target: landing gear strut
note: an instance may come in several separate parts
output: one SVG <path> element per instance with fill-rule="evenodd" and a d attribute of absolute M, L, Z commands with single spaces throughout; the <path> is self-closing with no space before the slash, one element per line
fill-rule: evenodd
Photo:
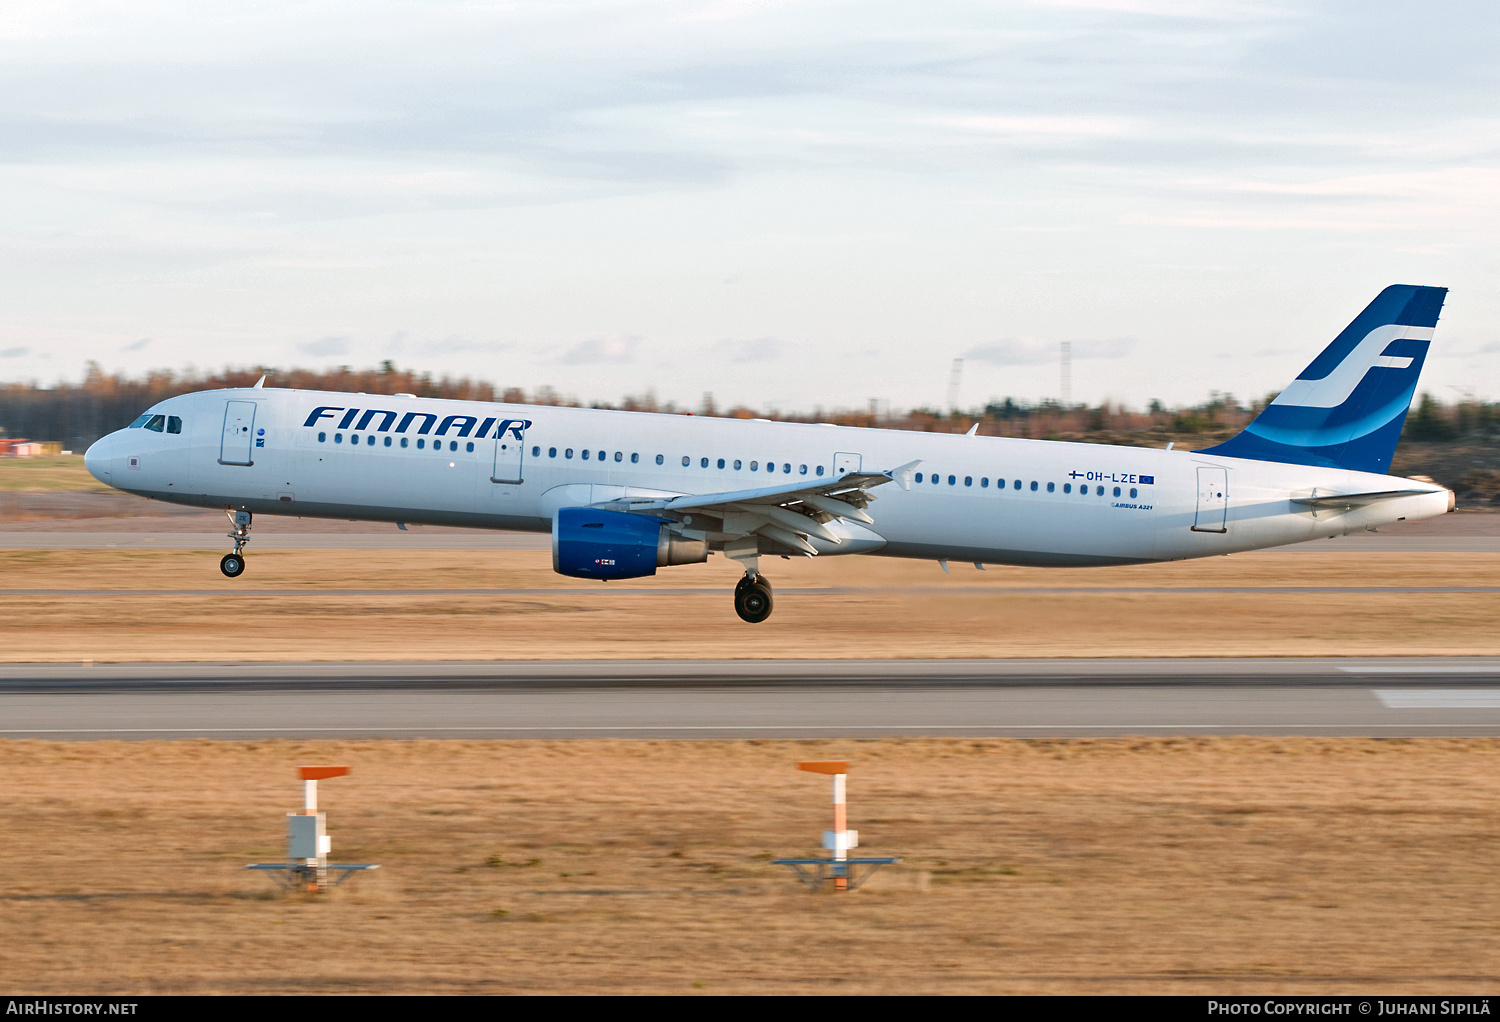
<path fill-rule="evenodd" d="M 243 554 L 243 547 L 249 540 L 249 533 L 252 521 L 252 514 L 247 511 L 235 511 L 226 509 L 226 515 L 232 524 L 233 531 L 226 535 L 234 541 L 234 551 L 222 558 L 220 564 L 221 571 L 226 577 L 235 578 L 242 574 L 245 568 L 245 560 Z"/>
<path fill-rule="evenodd" d="M 772 587 L 766 579 L 757 573 L 751 574 L 747 573 L 736 586 L 734 601 L 736 612 L 747 623 L 759 623 L 765 621 L 771 614 L 773 607 Z"/>

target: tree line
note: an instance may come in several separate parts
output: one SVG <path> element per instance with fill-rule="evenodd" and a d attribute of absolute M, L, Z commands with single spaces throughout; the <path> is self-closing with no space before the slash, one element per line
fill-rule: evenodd
<path fill-rule="evenodd" d="M 71 450 L 83 450 L 97 438 L 128 424 L 146 408 L 169 397 L 198 390 L 250 387 L 264 374 L 268 386 L 372 394 L 409 393 L 424 397 L 540 405 L 579 405 L 547 386 L 531 391 L 465 378 L 414 372 L 387 361 L 374 368 L 358 370 L 348 367 L 322 371 L 257 367 L 207 373 L 157 371 L 138 377 L 104 373 L 97 363 L 89 363 L 82 382 L 43 387 L 33 383 L 0 384 L 0 435 L 59 442 Z M 1155 400 L 1143 411 L 1112 405 L 1062 405 L 1054 400 L 1030 402 L 1007 398 L 969 409 L 920 408 L 891 412 L 872 400 L 868 408 L 786 412 L 743 407 L 717 408 L 710 393 L 696 409 L 660 402 L 650 393 L 626 397 L 617 403 L 593 402 L 589 407 L 743 418 L 761 418 L 937 432 L 965 432 L 977 423 L 982 434 L 1040 439 L 1082 440 L 1151 446 L 1174 440 L 1180 445 L 1209 445 L 1242 429 L 1275 395 L 1244 405 L 1232 395 L 1216 393 L 1196 406 L 1171 408 Z M 1500 431 L 1500 405 L 1472 400 L 1446 405 L 1424 393 L 1406 423 L 1404 438 L 1427 443 L 1488 442 Z"/>

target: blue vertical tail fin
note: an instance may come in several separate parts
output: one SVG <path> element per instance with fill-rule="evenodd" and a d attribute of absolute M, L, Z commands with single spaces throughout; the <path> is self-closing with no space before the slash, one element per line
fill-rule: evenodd
<path fill-rule="evenodd" d="M 1202 452 L 1231 457 L 1340 468 L 1385 474 L 1389 468 L 1447 292 L 1447 288 L 1395 284 L 1384 289 L 1287 388 L 1236 437 Z"/>

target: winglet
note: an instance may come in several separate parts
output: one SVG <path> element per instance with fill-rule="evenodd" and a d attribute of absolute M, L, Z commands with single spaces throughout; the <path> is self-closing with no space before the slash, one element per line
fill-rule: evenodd
<path fill-rule="evenodd" d="M 909 491 L 911 487 L 911 481 L 914 469 L 922 463 L 922 459 L 917 459 L 884 473 L 893 480 L 899 482 L 903 489 Z"/>

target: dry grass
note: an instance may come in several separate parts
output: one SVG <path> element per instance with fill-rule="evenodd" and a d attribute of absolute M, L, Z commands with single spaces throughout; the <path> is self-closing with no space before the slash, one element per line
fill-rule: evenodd
<path fill-rule="evenodd" d="M 82 454 L 76 455 L 27 458 L 0 458 L 0 491 L 72 491 L 117 492 L 92 477 L 84 467 Z"/>
<path fill-rule="evenodd" d="M 931 563 L 856 557 L 777 561 L 767 570 L 778 587 L 777 612 L 762 626 L 746 626 L 734 616 L 729 597 L 736 568 L 720 559 L 613 586 L 635 590 L 691 590 L 685 593 L 612 592 L 610 586 L 556 576 L 545 551 L 252 551 L 245 576 L 227 581 L 217 571 L 218 553 L 204 551 L 0 550 L 0 589 L 201 589 L 211 595 L 0 595 L 0 661 L 151 660 L 905 657 L 1338 655 L 1500 655 L 1500 593 L 1379 593 L 1360 590 L 1383 586 L 1490 586 L 1500 567 L 1500 555 L 1468 553 L 1265 553 L 1127 568 L 1058 570 L 956 566 L 948 576 Z M 1318 594 L 1192 592 L 1195 587 L 1272 587 L 1323 586 L 1343 591 Z M 461 595 L 424 591 L 439 589 L 543 590 L 537 593 Z M 394 595 L 333 595 L 339 589 L 425 590 Z M 304 590 L 306 595 L 253 595 L 263 589 Z M 842 589 L 837 593 L 797 595 L 803 587 Z M 1145 592 L 1108 592 L 1111 587 L 1146 587 Z M 1036 586 L 1071 591 L 1038 594 Z"/>
<path fill-rule="evenodd" d="M 1239 738 L 1090 741 L 638 742 L 0 743 L 1 806 L 0 971 L 12 991 L 31 993 L 304 992 L 1284 992 L 1488 993 L 1500 979 L 1496 804 L 1500 741 Z M 299 801 L 294 765 L 348 762 L 353 775 L 323 784 L 337 859 L 383 865 L 323 900 L 277 894 L 243 864 L 280 855 L 283 812 Z M 854 895 L 808 895 L 770 857 L 812 852 L 828 811 L 825 779 L 795 772 L 797 758 L 850 758 L 851 819 L 870 853 L 906 857 Z"/>

